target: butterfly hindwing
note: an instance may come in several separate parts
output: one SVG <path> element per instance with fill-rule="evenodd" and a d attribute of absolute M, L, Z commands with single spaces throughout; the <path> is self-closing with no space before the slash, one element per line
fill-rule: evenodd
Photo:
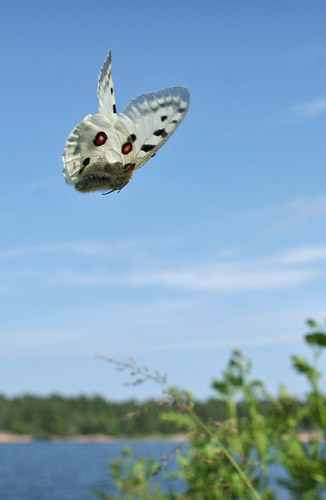
<path fill-rule="evenodd" d="M 85 192 L 101 190 L 106 191 L 119 190 L 129 182 L 133 173 L 135 162 L 135 152 L 132 146 L 128 130 L 116 119 L 100 114 L 87 116 L 72 132 L 67 141 L 63 157 L 65 178 L 67 183 L 73 184 L 78 191 Z"/>
<path fill-rule="evenodd" d="M 134 144 L 136 151 L 136 169 L 139 168 L 154 155 L 157 151 L 169 138 L 185 116 L 189 105 L 189 93 L 187 88 L 179 86 L 168 88 L 158 91 L 138 96 L 132 100 L 118 117 L 119 121 L 123 123 L 134 139 Z"/>
<path fill-rule="evenodd" d="M 105 115 L 99 114 L 94 115 L 87 115 L 83 121 L 72 131 L 67 141 L 63 157 L 64 169 L 64 173 L 67 183 L 76 184 L 81 176 L 91 168 L 93 164 L 106 160 L 109 163 L 121 162 L 121 141 L 116 129 L 116 120 L 111 119 Z M 96 137 L 103 132 L 107 138 L 102 145 L 96 146 Z M 126 130 L 125 134 L 129 133 Z"/>

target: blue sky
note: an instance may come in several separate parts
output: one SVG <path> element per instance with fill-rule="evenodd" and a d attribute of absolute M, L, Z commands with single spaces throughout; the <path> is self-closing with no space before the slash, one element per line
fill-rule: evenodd
<path fill-rule="evenodd" d="M 101 394 L 114 400 L 158 396 L 159 388 L 149 384 L 136 389 L 123 386 L 124 376 L 94 356 L 103 355 L 123 361 L 130 355 L 153 370 L 168 374 L 168 383 L 189 388 L 200 400 L 212 394 L 210 380 L 219 376 L 233 348 L 240 347 L 254 362 L 254 376 L 262 378 L 273 392 L 282 381 L 297 395 L 307 390 L 303 380 L 290 369 L 290 354 L 308 354 L 302 340 L 308 316 L 323 322 L 325 311 L 326 240 L 325 235 L 326 199 L 325 179 L 326 139 L 326 7 L 324 1 L 252 1 L 156 2 L 140 1 L 1 2 L 1 88 L 2 186 L 0 202 L 0 311 L 1 317 L 0 392 L 10 395 L 25 393 Z M 192 96 L 188 115 L 170 140 L 148 164 L 135 173 L 131 183 L 117 195 L 80 194 L 64 182 L 61 157 L 68 134 L 86 115 L 97 111 L 96 79 L 110 47 L 112 51 L 113 73 L 118 112 L 136 95 L 174 85 L 187 85 Z"/>

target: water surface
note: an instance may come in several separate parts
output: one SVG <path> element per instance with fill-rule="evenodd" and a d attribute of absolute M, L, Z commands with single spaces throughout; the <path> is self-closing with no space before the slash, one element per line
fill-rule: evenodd
<path fill-rule="evenodd" d="M 0 500 L 95 500 L 93 490 L 96 488 L 104 490 L 108 493 L 116 493 L 113 480 L 108 473 L 108 463 L 118 455 L 124 447 L 129 446 L 133 449 L 135 456 L 154 456 L 158 458 L 165 454 L 171 453 L 179 445 L 173 442 L 148 442 L 138 441 L 126 442 L 121 441 L 113 443 L 63 443 L 41 442 L 5 444 L 0 444 Z M 165 487 L 180 487 L 180 482 L 165 482 Z"/>

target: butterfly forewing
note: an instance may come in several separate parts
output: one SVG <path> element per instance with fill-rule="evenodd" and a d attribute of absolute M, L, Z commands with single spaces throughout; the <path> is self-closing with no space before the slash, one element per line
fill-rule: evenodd
<path fill-rule="evenodd" d="M 135 98 L 130 102 L 119 116 L 119 120 L 124 124 L 134 139 L 134 144 L 136 151 L 136 169 L 139 168 L 154 155 L 159 148 L 165 143 L 185 116 L 189 105 L 189 93 L 187 89 L 179 86 L 141 95 Z"/>
<path fill-rule="evenodd" d="M 113 81 L 111 71 L 111 50 L 109 50 L 108 55 L 103 65 L 99 75 L 98 82 L 97 95 L 99 99 L 99 103 L 98 114 L 105 114 L 111 116 L 112 114 L 116 114 L 116 106 L 114 90 Z"/>

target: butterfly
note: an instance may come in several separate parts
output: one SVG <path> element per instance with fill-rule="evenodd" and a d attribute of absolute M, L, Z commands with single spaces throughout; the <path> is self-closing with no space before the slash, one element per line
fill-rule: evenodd
<path fill-rule="evenodd" d="M 189 92 L 186 87 L 178 86 L 140 95 L 134 98 L 119 115 L 117 114 L 113 82 L 111 72 L 111 50 L 108 55 L 100 72 L 98 82 L 97 95 L 99 99 L 98 113 L 93 115 L 89 114 L 74 128 L 67 139 L 63 155 L 64 175 L 66 182 L 73 185 L 78 192 L 104 191 L 108 194 L 116 190 L 120 191 L 131 179 L 135 170 L 144 165 L 170 137 L 185 116 L 189 105 Z"/>

